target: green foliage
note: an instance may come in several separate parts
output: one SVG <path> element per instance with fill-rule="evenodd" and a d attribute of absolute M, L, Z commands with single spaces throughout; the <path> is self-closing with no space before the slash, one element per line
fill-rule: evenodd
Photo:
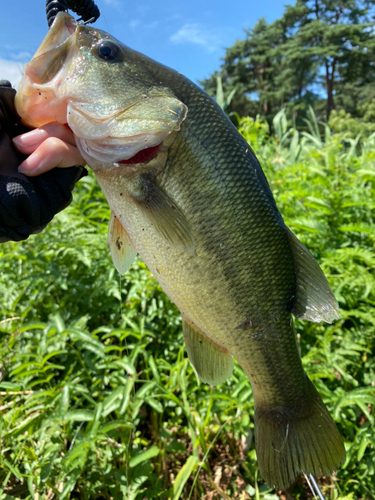
<path fill-rule="evenodd" d="M 236 91 L 236 89 L 233 89 L 227 97 L 228 98 L 224 99 L 224 96 L 222 84 L 222 80 L 220 76 L 218 76 L 217 79 L 216 100 L 217 104 L 225 111 L 227 110 Z"/>
<path fill-rule="evenodd" d="M 368 117 L 371 119 L 366 119 L 370 113 L 367 113 L 363 120 L 359 121 L 359 120 L 352 117 L 350 113 L 347 113 L 343 110 L 337 111 L 333 110 L 329 118 L 328 124 L 333 132 L 343 134 L 353 139 L 357 137 L 360 134 L 365 137 L 370 135 L 375 132 L 375 122 L 372 116 Z"/>
<path fill-rule="evenodd" d="M 107 205 L 92 176 L 82 180 L 76 190 L 74 204 L 56 217 L 46 230 L 22 243 L 9 243 L 1 245 L 0 402 L 0 499 L 78 498 L 83 499 L 185 499 L 218 498 L 277 500 L 286 496 L 270 491 L 259 475 L 253 441 L 253 403 L 251 386 L 237 363 L 231 378 L 216 389 L 200 383 L 185 354 L 180 315 L 139 259 L 121 280 L 113 268 L 106 245 L 106 232 L 109 216 Z M 316 256 L 329 279 L 341 308 L 341 319 L 331 325 L 295 321 L 304 367 L 322 396 L 343 435 L 347 450 L 347 460 L 336 476 L 319 481 L 322 489 L 330 499 L 374 499 L 375 483 L 375 335 L 375 137 L 363 134 L 360 138 L 334 132 L 318 123 L 313 113 L 301 134 L 289 124 L 283 111 L 274 118 L 275 137 L 270 135 L 267 123 L 260 118 L 240 120 L 240 130 L 257 153 L 286 222 Z M 295 500 L 311 498 L 302 478 L 290 490 Z"/>

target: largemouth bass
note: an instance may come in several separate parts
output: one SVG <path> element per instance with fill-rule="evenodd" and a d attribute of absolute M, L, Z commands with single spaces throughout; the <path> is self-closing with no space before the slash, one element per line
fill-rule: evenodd
<path fill-rule="evenodd" d="M 254 393 L 256 450 L 261 474 L 270 486 L 286 489 L 300 472 L 330 475 L 344 462 L 345 452 L 340 435 L 315 388 L 303 370 L 293 330 L 292 315 L 314 321 L 330 322 L 338 317 L 338 306 L 324 275 L 311 254 L 286 226 L 278 210 L 264 174 L 252 150 L 218 106 L 206 93 L 182 75 L 127 47 L 103 31 L 78 24 L 67 14 L 59 13 L 50 31 L 26 69 L 16 99 L 17 109 L 25 124 L 34 127 L 53 121 L 67 123 L 75 134 L 76 143 L 104 192 L 112 211 L 109 234 L 112 256 L 117 268 L 124 273 L 138 252 L 182 314 L 187 353 L 202 381 L 215 385 L 223 382 L 231 375 L 234 357 L 248 375 Z"/>

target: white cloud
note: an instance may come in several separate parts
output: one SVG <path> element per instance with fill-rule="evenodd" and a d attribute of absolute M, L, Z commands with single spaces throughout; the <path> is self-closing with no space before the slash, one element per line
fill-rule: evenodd
<path fill-rule="evenodd" d="M 220 48 L 220 41 L 218 37 L 205 28 L 198 24 L 186 24 L 170 37 L 170 40 L 175 43 L 192 43 L 204 46 L 208 52 L 213 52 L 219 48 Z"/>
<path fill-rule="evenodd" d="M 133 30 L 137 28 L 140 24 L 140 21 L 138 20 L 133 20 L 128 23 L 129 28 L 131 28 Z"/>
<path fill-rule="evenodd" d="M 159 21 L 153 21 L 149 23 L 146 23 L 146 24 L 138 19 L 133 19 L 128 23 L 128 27 L 134 31 L 135 30 L 141 26 L 142 27 L 142 31 L 145 31 L 154 29 L 159 25 Z"/>
<path fill-rule="evenodd" d="M 24 70 L 24 65 L 18 62 L 5 60 L 0 58 L 0 79 L 4 79 L 9 80 L 14 88 L 17 88 L 20 81 L 22 77 Z"/>
<path fill-rule="evenodd" d="M 12 59 L 17 60 L 15 61 L 27 62 L 31 59 L 32 55 L 30 52 L 24 51 L 20 51 L 22 52 L 15 53 L 11 55 Z"/>

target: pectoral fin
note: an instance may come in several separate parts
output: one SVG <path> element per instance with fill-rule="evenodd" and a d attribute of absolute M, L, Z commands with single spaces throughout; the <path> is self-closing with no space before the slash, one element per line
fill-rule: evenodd
<path fill-rule="evenodd" d="M 297 283 L 295 301 L 292 311 L 295 317 L 316 322 L 324 321 L 330 323 L 334 320 L 339 318 L 338 305 L 328 282 L 326 278 L 315 259 L 309 251 L 288 228 L 287 229 L 294 257 L 297 279 Z"/>
<path fill-rule="evenodd" d="M 112 260 L 118 272 L 122 275 L 127 271 L 134 260 L 136 256 L 136 252 L 133 247 L 127 233 L 119 220 L 115 214 L 111 212 L 108 234 L 108 244 L 110 248 Z"/>
<path fill-rule="evenodd" d="M 171 245 L 181 250 L 191 253 L 195 253 L 195 245 L 193 236 L 190 225 L 182 211 L 177 205 L 162 189 L 157 186 L 149 175 L 143 175 L 139 178 L 139 182 L 131 192 L 133 198 L 142 212 L 147 221 L 153 226 L 159 235 Z"/>
<path fill-rule="evenodd" d="M 190 360 L 197 372 L 201 380 L 207 384 L 216 385 L 223 383 L 231 374 L 233 370 L 233 362 L 232 357 L 229 352 L 219 346 L 200 333 L 195 330 L 183 319 L 183 333 L 184 333 L 186 349 Z"/>

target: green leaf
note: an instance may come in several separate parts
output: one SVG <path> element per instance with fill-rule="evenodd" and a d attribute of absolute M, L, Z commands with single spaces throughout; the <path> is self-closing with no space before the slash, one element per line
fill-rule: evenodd
<path fill-rule="evenodd" d="M 155 386 L 156 385 L 155 381 L 151 381 L 143 384 L 141 388 L 137 391 L 135 395 L 136 399 L 143 399 Z"/>
<path fill-rule="evenodd" d="M 59 453 L 59 451 L 55 451 L 55 452 L 47 463 L 45 463 L 42 467 L 40 475 L 40 478 L 42 482 L 46 482 L 49 477 L 50 476 L 53 465 Z"/>
<path fill-rule="evenodd" d="M 65 385 L 62 390 L 61 392 L 60 399 L 60 403 L 59 414 L 60 418 L 64 418 L 64 416 L 67 412 L 69 407 L 70 399 L 70 389 L 69 385 Z"/>
<path fill-rule="evenodd" d="M 103 434 L 111 431 L 124 428 L 129 429 L 134 429 L 135 425 L 124 420 L 114 420 L 102 426 L 99 430 Z"/>
<path fill-rule="evenodd" d="M 92 411 L 84 410 L 72 410 L 74 411 L 67 412 L 65 415 L 64 420 L 66 421 L 87 422 L 92 421 L 94 418 L 94 414 Z"/>
<path fill-rule="evenodd" d="M 23 420 L 20 424 L 14 427 L 9 431 L 5 433 L 4 432 L 4 436 L 10 436 L 15 437 L 28 431 L 32 426 L 36 426 L 38 421 L 42 418 L 39 412 L 38 412 Z"/>
<path fill-rule="evenodd" d="M 198 457 L 194 456 L 190 456 L 177 475 L 175 480 L 173 484 L 173 500 L 179 500 L 181 496 L 184 486 L 191 475 L 198 461 Z"/>
<path fill-rule="evenodd" d="M 0 387 L 1 389 L 5 389 L 7 391 L 21 391 L 22 387 L 21 385 L 15 383 L 7 382 L 4 381 L 0 383 Z"/>
<path fill-rule="evenodd" d="M 38 322 L 34 322 L 36 323 L 30 323 L 23 326 L 18 329 L 18 331 L 20 334 L 26 332 L 30 330 L 43 329 L 45 329 L 47 325 L 45 324 L 47 323 Z"/>
<path fill-rule="evenodd" d="M 159 383 L 160 385 L 160 377 L 155 361 L 153 356 L 151 355 L 149 355 L 148 360 L 148 362 L 152 372 L 154 378 L 158 385 Z"/>
<path fill-rule="evenodd" d="M 357 452 L 357 460 L 359 463 L 362 459 L 368 445 L 370 445 L 372 441 L 369 437 L 365 436 L 364 437 L 361 442 Z"/>
<path fill-rule="evenodd" d="M 119 413 L 120 415 L 124 415 L 129 404 L 131 391 L 133 390 L 134 384 L 134 380 L 132 377 L 128 377 L 127 381 L 123 389 L 121 405 L 119 409 Z"/>
<path fill-rule="evenodd" d="M 17 479 L 18 479 L 22 484 L 24 479 L 17 466 L 15 466 L 11 465 L 9 461 L 5 459 L 4 458 L 3 462 Z"/>
<path fill-rule="evenodd" d="M 159 413 L 163 413 L 163 406 L 160 402 L 155 399 L 151 397 L 150 397 L 146 399 L 147 404 L 150 406 Z"/>
<path fill-rule="evenodd" d="M 119 387 L 107 396 L 103 402 L 103 417 L 105 417 L 120 406 L 122 397 L 123 397 L 123 387 Z"/>
<path fill-rule="evenodd" d="M 66 455 L 63 460 L 63 464 L 68 470 L 70 465 L 78 459 L 82 461 L 86 461 L 87 456 L 90 445 L 89 441 L 85 440 L 83 440 L 74 446 Z"/>
<path fill-rule="evenodd" d="M 129 462 L 129 467 L 132 468 L 136 467 L 136 466 L 142 462 L 149 460 L 152 458 L 156 457 L 160 453 L 160 449 L 156 446 L 153 446 L 132 457 Z"/>

